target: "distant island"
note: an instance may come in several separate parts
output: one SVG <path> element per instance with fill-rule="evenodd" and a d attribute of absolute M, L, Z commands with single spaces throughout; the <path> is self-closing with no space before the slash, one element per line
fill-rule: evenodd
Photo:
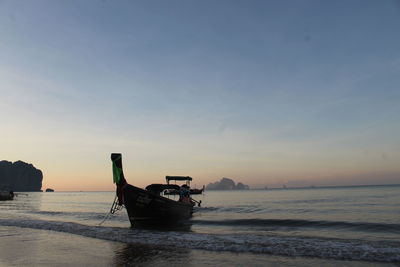
<path fill-rule="evenodd" d="M 238 182 L 236 185 L 235 183 L 232 179 L 223 177 L 220 181 L 219 181 L 212 183 L 211 183 L 206 186 L 206 190 L 246 190 L 250 189 L 248 185 L 242 184 L 244 183 Z"/>
<path fill-rule="evenodd" d="M 15 191 L 25 192 L 28 191 L 41 191 L 43 176 L 42 171 L 35 168 L 32 164 L 26 163 L 22 161 L 17 161 L 13 163 L 5 160 L 1 160 L 0 163 L 0 190 Z"/>

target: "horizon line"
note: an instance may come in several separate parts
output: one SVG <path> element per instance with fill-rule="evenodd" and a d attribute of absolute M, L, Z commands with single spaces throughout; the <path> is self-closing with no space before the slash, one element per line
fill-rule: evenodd
<path fill-rule="evenodd" d="M 237 191 L 258 190 L 277 190 L 298 189 L 306 189 L 327 188 L 333 188 L 354 187 L 364 187 L 385 186 L 400 186 L 400 182 L 395 184 L 370 184 L 348 185 L 337 185 L 315 186 L 293 187 L 265 187 L 267 188 L 258 187 L 246 189 L 230 189 L 226 190 L 222 189 L 223 190 L 212 189 L 206 190 L 209 191 Z M 85 190 L 63 190 L 51 192 L 46 192 L 42 190 L 43 191 L 15 191 L 15 193 L 19 193 L 19 192 L 23 193 L 36 192 L 46 193 L 63 192 L 115 192 L 115 190 L 91 190 L 93 191 Z"/>

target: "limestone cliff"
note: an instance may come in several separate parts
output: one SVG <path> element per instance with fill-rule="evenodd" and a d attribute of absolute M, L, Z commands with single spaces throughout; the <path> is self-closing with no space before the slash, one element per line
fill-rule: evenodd
<path fill-rule="evenodd" d="M 0 161 L 0 190 L 26 191 L 41 191 L 43 176 L 41 170 L 37 169 L 31 164 L 26 163 L 22 161 L 17 161 L 13 163 L 5 160 Z"/>
<path fill-rule="evenodd" d="M 206 188 L 208 190 L 240 190 L 249 189 L 249 185 L 245 185 L 239 182 L 236 186 L 235 182 L 232 179 L 228 178 L 222 178 L 221 180 L 213 183 L 208 184 Z"/>

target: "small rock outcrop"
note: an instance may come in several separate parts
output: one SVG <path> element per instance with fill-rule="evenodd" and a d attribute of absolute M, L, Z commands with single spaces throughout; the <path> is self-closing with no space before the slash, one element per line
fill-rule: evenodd
<path fill-rule="evenodd" d="M 249 186 L 244 184 L 240 182 L 237 185 L 232 179 L 228 178 L 222 178 L 221 180 L 213 183 L 208 184 L 206 188 L 208 190 L 245 190 L 249 189 Z"/>
<path fill-rule="evenodd" d="M 26 163 L 22 161 L 17 161 L 13 163 L 5 160 L 0 161 L 0 190 L 25 191 L 41 191 L 43 176 L 42 171 L 36 168 L 31 164 Z"/>
<path fill-rule="evenodd" d="M 48 188 L 44 191 L 47 192 L 54 192 L 54 189 Z"/>

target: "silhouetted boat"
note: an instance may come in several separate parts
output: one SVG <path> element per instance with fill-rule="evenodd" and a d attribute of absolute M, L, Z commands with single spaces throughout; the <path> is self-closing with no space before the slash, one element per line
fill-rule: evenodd
<path fill-rule="evenodd" d="M 0 201 L 7 200 L 13 200 L 14 196 L 14 195 L 13 191 L 0 191 Z"/>
<path fill-rule="evenodd" d="M 125 179 L 122 167 L 122 155 L 118 153 L 111 154 L 111 159 L 113 163 L 113 174 L 114 182 L 117 186 L 118 205 L 124 205 L 126 209 L 132 226 L 137 222 L 167 223 L 188 219 L 192 216 L 195 201 L 188 197 L 182 197 L 178 200 L 170 199 L 161 195 L 162 192 L 166 190 L 180 190 L 179 185 L 169 184 L 151 184 L 144 189 L 128 184 Z"/>

